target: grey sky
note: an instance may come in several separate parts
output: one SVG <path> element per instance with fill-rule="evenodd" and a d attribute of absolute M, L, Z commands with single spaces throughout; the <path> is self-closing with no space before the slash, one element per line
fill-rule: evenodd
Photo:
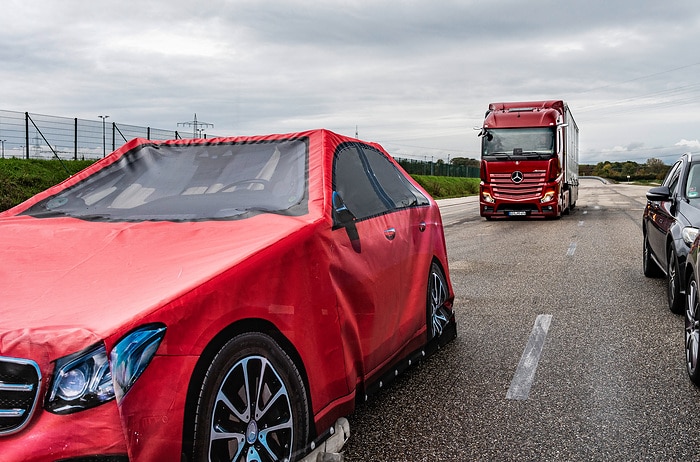
<path fill-rule="evenodd" d="M 101 113 L 120 123 L 174 129 L 197 113 L 198 120 L 215 124 L 208 132 L 219 135 L 252 135 L 326 128 L 351 136 L 379 142 L 394 156 L 431 159 L 480 156 L 476 132 L 489 102 L 564 98 L 568 102 L 581 131 L 582 164 L 606 160 L 643 162 L 653 156 L 670 163 L 684 151 L 699 152 L 700 101 L 700 5 L 695 1 L 621 0 L 366 1 L 362 0 L 331 1 L 211 0 L 204 2 L 183 1 L 5 0 L 0 31 L 0 109 L 96 120 Z"/>

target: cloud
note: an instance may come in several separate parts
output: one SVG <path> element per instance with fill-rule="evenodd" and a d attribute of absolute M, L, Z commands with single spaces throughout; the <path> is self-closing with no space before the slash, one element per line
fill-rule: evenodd
<path fill-rule="evenodd" d="M 687 140 L 683 139 L 675 144 L 676 146 L 680 146 L 694 148 L 700 148 L 700 142 L 698 139 L 692 140 Z"/>
<path fill-rule="evenodd" d="M 700 96 L 697 74 L 700 67 L 694 45 L 700 40 L 700 13 L 694 0 L 673 1 L 673 6 L 650 0 L 591 0 L 584 2 L 498 0 L 488 3 L 472 0 L 418 1 L 213 0 L 194 5 L 182 0 L 141 2 L 132 0 L 99 4 L 86 0 L 11 0 L 3 12 L 3 26 L 0 30 L 0 109 L 93 119 L 104 113 L 117 122 L 171 129 L 196 114 L 214 125 L 214 134 L 229 135 L 292 131 L 323 127 L 353 136 L 357 125 L 361 137 L 385 144 L 390 151 L 408 157 L 446 156 L 479 157 L 479 142 L 472 127 L 480 125 L 489 102 L 562 98 L 569 102 L 581 132 L 582 159 L 629 155 L 671 158 L 683 148 L 698 149 L 696 145 L 678 146 L 678 140 L 695 140 L 700 114 L 696 109 Z"/>

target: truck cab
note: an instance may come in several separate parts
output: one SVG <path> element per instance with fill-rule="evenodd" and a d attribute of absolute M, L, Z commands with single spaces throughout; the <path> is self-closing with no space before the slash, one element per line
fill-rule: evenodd
<path fill-rule="evenodd" d="M 578 194 L 578 129 L 566 105 L 561 100 L 523 103 L 490 103 L 480 134 L 482 139 L 481 149 L 480 215 L 488 219 L 498 216 L 516 217 L 526 216 L 558 217 L 574 208 Z"/>

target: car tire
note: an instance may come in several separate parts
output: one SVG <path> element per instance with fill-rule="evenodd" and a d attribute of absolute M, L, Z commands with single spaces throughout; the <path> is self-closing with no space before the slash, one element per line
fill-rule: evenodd
<path fill-rule="evenodd" d="M 681 288 L 680 275 L 678 261 L 674 249 L 669 249 L 667 261 L 668 262 L 667 275 L 667 292 L 668 304 L 670 311 L 676 314 L 683 314 L 684 302 L 680 288 Z"/>
<path fill-rule="evenodd" d="M 297 367 L 276 341 L 266 334 L 253 332 L 237 335 L 225 344 L 214 358 L 205 374 L 200 391 L 195 419 L 194 440 L 194 457 L 195 461 L 284 460 L 295 460 L 306 444 L 309 433 L 309 409 L 306 388 Z"/>
<path fill-rule="evenodd" d="M 654 278 L 662 276 L 661 270 L 653 259 L 651 255 L 651 251 L 646 234 L 645 233 L 643 241 L 643 272 L 646 277 Z"/>
<path fill-rule="evenodd" d="M 687 302 L 685 310 L 685 345 L 686 367 L 687 372 L 690 378 L 695 384 L 700 386 L 700 318 L 700 303 L 698 291 L 698 285 L 693 276 L 688 285 L 686 293 Z"/>
<path fill-rule="evenodd" d="M 443 271 L 437 263 L 433 262 L 431 266 L 428 279 L 427 300 L 427 319 L 428 341 L 441 336 L 446 326 L 450 323 L 451 315 L 449 309 L 445 307 L 445 302 L 448 297 L 448 286 Z"/>

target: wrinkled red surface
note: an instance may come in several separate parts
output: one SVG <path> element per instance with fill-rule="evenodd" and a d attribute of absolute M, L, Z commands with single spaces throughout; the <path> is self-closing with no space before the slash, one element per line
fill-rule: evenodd
<path fill-rule="evenodd" d="M 104 340 L 108 351 L 128 330 L 156 321 L 167 325 L 167 333 L 153 361 L 119 405 L 113 401 L 93 409 L 64 416 L 51 414 L 38 407 L 30 425 L 19 433 L 0 438 L 3 457 L 10 453 L 9 460 L 50 460 L 81 455 L 128 452 L 131 460 L 179 460 L 188 387 L 199 355 L 226 326 L 277 330 L 287 340 L 301 360 L 310 394 L 314 421 L 319 432 L 353 409 L 355 386 L 377 374 L 401 354 L 425 342 L 425 293 L 430 262 L 436 257 L 447 271 L 446 251 L 437 205 L 410 208 L 357 223 L 360 242 L 351 242 L 345 229 L 333 229 L 331 214 L 331 170 L 334 148 L 347 138 L 322 130 L 293 135 L 309 138 L 309 213 L 301 217 L 261 214 L 244 220 L 185 222 L 93 222 L 70 218 L 35 218 L 17 213 L 93 173 L 145 140 L 135 140 L 82 173 L 0 215 L 0 355 L 36 360 L 44 376 L 43 393 L 56 359 Z M 397 229 L 397 237 L 391 242 L 381 234 L 389 227 Z M 419 223 L 425 223 L 429 232 L 418 232 Z M 279 135 L 256 139 L 273 139 L 291 135 Z"/>

